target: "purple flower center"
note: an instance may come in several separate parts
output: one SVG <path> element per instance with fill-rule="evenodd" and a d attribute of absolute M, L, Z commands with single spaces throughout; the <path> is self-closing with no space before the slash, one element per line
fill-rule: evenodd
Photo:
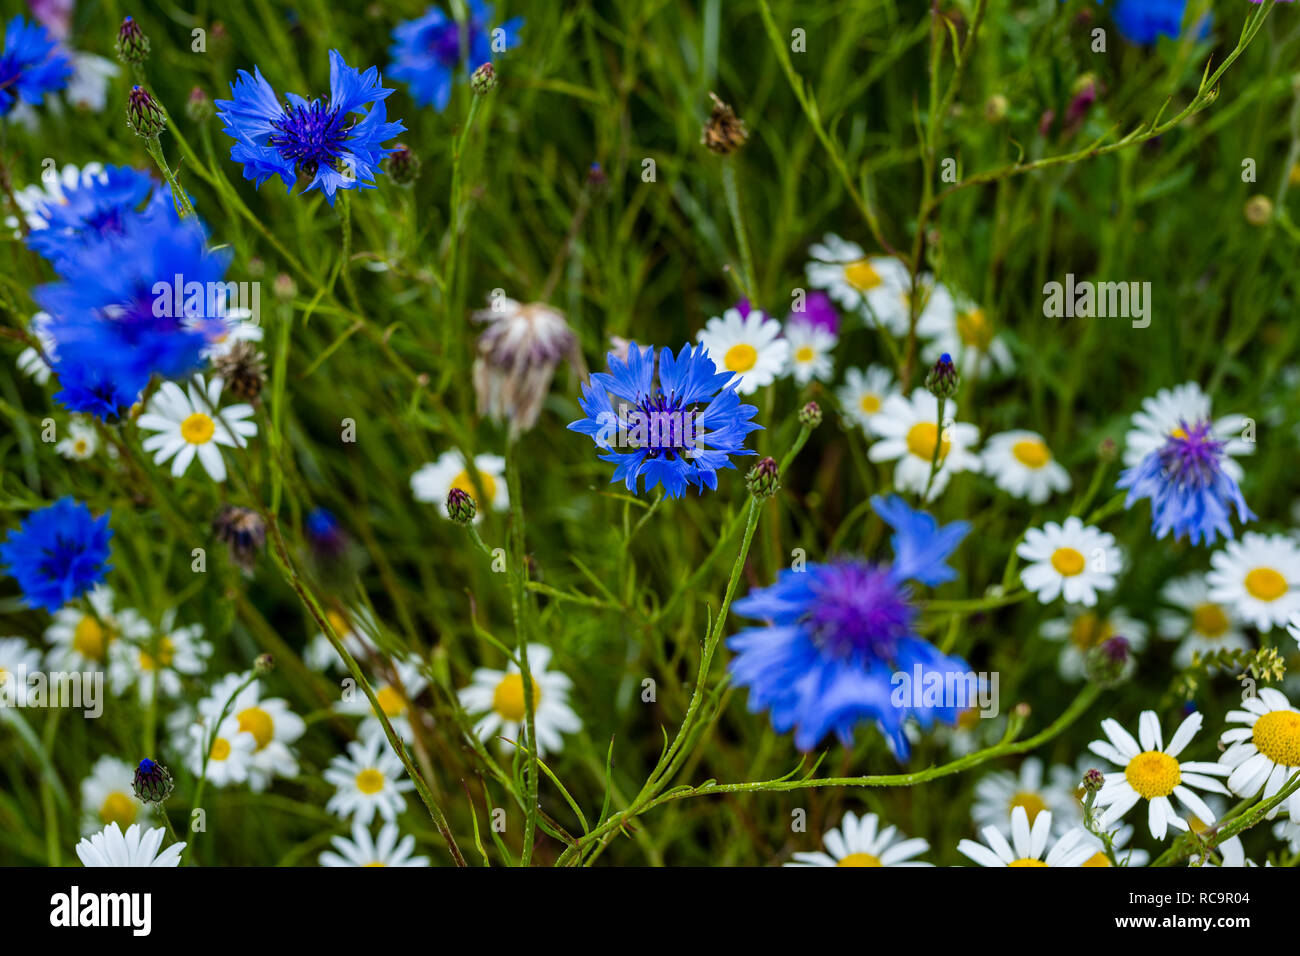
<path fill-rule="evenodd" d="M 460 60 L 460 46 L 459 27 L 454 21 L 450 21 L 432 30 L 428 46 L 429 53 L 437 59 L 443 66 L 450 67 L 455 66 Z"/>
<path fill-rule="evenodd" d="M 895 581 L 887 569 L 864 562 L 848 561 L 826 565 L 812 586 L 817 600 L 805 620 L 816 644 L 826 655 L 837 658 L 862 657 L 891 661 L 896 655 L 898 642 L 910 633 L 914 612 L 906 590 Z"/>
<path fill-rule="evenodd" d="M 1213 436 L 1212 427 L 1210 421 L 1202 420 L 1190 426 L 1184 421 L 1172 432 L 1158 453 L 1163 473 L 1175 484 L 1195 488 L 1200 488 L 1212 485 L 1220 472 L 1220 466 L 1224 453 L 1224 443 Z"/>
<path fill-rule="evenodd" d="M 322 98 L 303 106 L 286 106 L 284 117 L 274 123 L 279 133 L 268 138 L 267 143 L 292 162 L 307 176 L 314 176 L 321 164 L 332 165 L 343 151 L 342 145 L 351 130 L 351 125 Z"/>
<path fill-rule="evenodd" d="M 697 421 L 698 407 L 694 405 L 684 406 L 678 398 L 668 396 L 660 389 L 656 389 L 654 397 L 642 400 L 635 410 L 630 439 L 635 446 L 648 449 L 646 458 L 654 458 L 662 454 L 666 460 L 672 461 L 689 449 L 697 449 L 701 442 Z"/>

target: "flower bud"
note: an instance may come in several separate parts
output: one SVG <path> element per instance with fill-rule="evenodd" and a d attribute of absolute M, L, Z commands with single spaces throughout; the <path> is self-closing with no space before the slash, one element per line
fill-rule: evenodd
<path fill-rule="evenodd" d="M 944 352 L 929 373 L 925 381 L 925 386 L 936 398 L 945 399 L 952 397 L 957 391 L 960 383 L 959 378 L 949 354 Z"/>
<path fill-rule="evenodd" d="M 1245 205 L 1244 214 L 1248 223 L 1255 226 L 1261 226 L 1267 224 L 1273 217 L 1274 208 L 1271 200 L 1263 195 L 1257 195 L 1250 198 Z"/>
<path fill-rule="evenodd" d="M 196 123 L 206 122 L 213 114 L 213 107 L 212 100 L 202 88 L 196 86 L 191 90 L 186 105 L 186 112 L 187 118 Z"/>
<path fill-rule="evenodd" d="M 1097 768 L 1090 768 L 1083 776 L 1082 783 L 1084 790 L 1090 793 L 1096 793 L 1101 789 L 1105 781 L 1104 775 Z"/>
<path fill-rule="evenodd" d="M 1085 658 L 1085 670 L 1089 679 L 1104 687 L 1112 686 L 1121 682 L 1128 676 L 1133 661 L 1130 642 L 1122 636 L 1116 636 L 1091 649 Z"/>
<path fill-rule="evenodd" d="M 474 498 L 461 488 L 452 488 L 448 494 L 446 504 L 448 516 L 451 520 L 463 525 L 468 525 L 475 519 L 477 507 Z"/>
<path fill-rule="evenodd" d="M 144 758 L 137 767 L 133 779 L 133 789 L 136 796 L 143 803 L 161 803 L 169 796 L 175 786 L 170 771 L 162 764 L 149 758 Z"/>
<path fill-rule="evenodd" d="M 166 128 L 166 121 L 161 109 L 149 92 L 139 85 L 133 87 L 129 95 L 127 110 L 127 124 L 137 135 L 147 139 L 154 139 Z"/>
<path fill-rule="evenodd" d="M 256 658 L 254 664 L 254 671 L 259 677 L 268 675 L 274 670 L 275 662 L 274 656 L 268 653 L 263 653 Z"/>
<path fill-rule="evenodd" d="M 127 16 L 123 21 L 119 29 L 115 43 L 118 59 L 125 63 L 136 65 L 144 63 L 148 58 L 150 51 L 150 41 L 138 24 L 131 16 Z"/>
<path fill-rule="evenodd" d="M 483 96 L 494 90 L 498 84 L 498 80 L 493 63 L 484 63 L 472 72 L 470 82 L 471 88 L 476 95 Z"/>
<path fill-rule="evenodd" d="M 762 499 L 770 497 L 779 489 L 779 469 L 775 460 L 770 457 L 764 457 L 750 469 L 746 477 L 746 481 L 751 493 L 755 498 Z"/>
<path fill-rule="evenodd" d="M 822 412 L 818 403 L 810 401 L 801 408 L 798 417 L 800 424 L 809 428 L 816 428 L 821 424 L 823 416 Z"/>
<path fill-rule="evenodd" d="M 984 108 L 985 116 L 991 124 L 1000 122 L 1006 117 L 1009 107 L 1009 102 L 1006 96 L 1001 94 L 994 94 L 987 99 Z"/>
<path fill-rule="evenodd" d="M 406 144 L 397 144 L 393 151 L 383 160 L 383 167 L 394 183 L 400 186 L 408 186 L 416 180 L 420 171 L 420 162 L 416 154 Z"/>

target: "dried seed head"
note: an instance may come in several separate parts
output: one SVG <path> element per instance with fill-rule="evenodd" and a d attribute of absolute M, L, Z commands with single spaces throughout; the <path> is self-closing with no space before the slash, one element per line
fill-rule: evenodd
<path fill-rule="evenodd" d="M 722 155 L 728 155 L 744 145 L 749 135 L 747 127 L 730 106 L 722 101 L 716 94 L 709 92 L 714 104 L 710 117 L 703 127 L 702 144 L 715 153 Z"/>
<path fill-rule="evenodd" d="M 236 397 L 251 402 L 258 401 L 266 380 L 266 356 L 250 341 L 239 341 L 213 362 L 214 369 L 225 381 L 227 390 Z"/>

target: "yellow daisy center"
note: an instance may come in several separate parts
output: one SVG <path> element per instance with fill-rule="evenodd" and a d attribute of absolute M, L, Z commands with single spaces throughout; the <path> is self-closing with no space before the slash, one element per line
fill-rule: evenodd
<path fill-rule="evenodd" d="M 1084 556 L 1076 549 L 1069 547 L 1063 547 L 1054 551 L 1051 557 L 1051 564 L 1060 575 L 1067 577 L 1077 576 L 1083 572 L 1085 565 Z"/>
<path fill-rule="evenodd" d="M 157 644 L 156 655 L 144 650 L 140 650 L 139 661 L 142 671 L 150 672 L 170 666 L 174 660 L 175 647 L 172 641 L 164 636 Z"/>
<path fill-rule="evenodd" d="M 883 865 L 878 857 L 874 855 L 866 853 L 859 852 L 849 854 L 841 858 L 836 865 L 839 867 L 881 867 Z"/>
<path fill-rule="evenodd" d="M 959 337 L 965 346 L 972 347 L 982 351 L 988 348 L 992 338 L 992 329 L 983 310 L 978 308 L 968 312 L 959 312 L 956 317 L 956 326 Z"/>
<path fill-rule="evenodd" d="M 864 414 L 871 415 L 875 414 L 880 411 L 882 404 L 880 397 L 875 394 L 868 393 L 862 395 L 859 400 L 859 405 L 860 409 Z"/>
<path fill-rule="evenodd" d="M 401 716 L 406 710 L 407 704 L 405 699 L 397 689 L 390 685 L 384 685 L 376 694 L 377 701 L 387 717 L 392 718 Z"/>
<path fill-rule="evenodd" d="M 1161 751 L 1144 751 L 1130 760 L 1125 770 L 1125 777 L 1131 787 L 1147 800 L 1167 796 L 1181 783 L 1181 776 L 1178 760 Z"/>
<path fill-rule="evenodd" d="M 239 729 L 252 735 L 257 743 L 257 750 L 262 750 L 272 741 L 274 734 L 274 720 L 267 711 L 259 707 L 254 706 L 242 710 L 237 716 Z"/>
<path fill-rule="evenodd" d="M 330 625 L 337 635 L 346 635 L 351 631 L 351 627 L 344 615 L 335 609 L 330 609 L 326 611 L 326 617 Z"/>
<path fill-rule="evenodd" d="M 231 750 L 231 745 L 225 738 L 217 738 L 213 743 L 209 756 L 209 760 L 220 761 L 224 761 L 229 757 Z"/>
<path fill-rule="evenodd" d="M 868 291 L 882 285 L 883 279 L 879 274 L 870 264 L 868 260 L 862 259 L 849 264 L 844 267 L 844 276 L 846 281 L 860 292 Z"/>
<path fill-rule="evenodd" d="M 1244 580 L 1244 587 L 1251 596 L 1260 601 L 1271 602 L 1278 599 L 1287 593 L 1288 585 L 1284 576 L 1273 568 L 1265 567 L 1259 567 L 1249 571 Z"/>
<path fill-rule="evenodd" d="M 97 620 L 91 615 L 84 615 L 78 622 L 74 630 L 72 645 L 74 650 L 87 659 L 103 660 L 109 636 Z"/>
<path fill-rule="evenodd" d="M 101 822 L 107 825 L 117 822 L 123 830 L 135 821 L 137 814 L 137 803 L 124 793 L 117 790 L 108 794 L 104 800 L 99 811 L 99 815 Z"/>
<path fill-rule="evenodd" d="M 1006 865 L 1009 867 L 1046 867 L 1047 865 L 1044 861 L 1030 858 L 1020 858 Z"/>
<path fill-rule="evenodd" d="M 1081 650 L 1086 650 L 1098 645 L 1113 635 L 1113 629 L 1109 621 L 1090 612 L 1086 612 L 1077 616 L 1071 623 L 1070 642 Z"/>
<path fill-rule="evenodd" d="M 186 442 L 196 445 L 205 444 L 211 440 L 215 432 L 215 424 L 209 416 L 200 412 L 195 412 L 189 416 L 181 423 L 180 428 L 181 435 Z"/>
<path fill-rule="evenodd" d="M 743 373 L 752 369 L 756 364 L 758 355 L 757 351 L 753 346 L 746 343 L 738 343 L 727 350 L 724 357 L 724 364 L 727 370 L 737 373 Z"/>
<path fill-rule="evenodd" d="M 1052 455 L 1043 441 L 1035 439 L 1025 439 L 1015 443 L 1012 447 L 1012 453 L 1016 460 L 1025 466 L 1032 469 L 1039 469 L 1050 463 Z"/>
<path fill-rule="evenodd" d="M 979 724 L 981 718 L 981 714 L 979 708 L 970 708 L 960 713 L 957 720 L 957 725 L 958 729 L 970 731 L 975 729 Z"/>
<path fill-rule="evenodd" d="M 387 865 L 382 862 L 371 862 L 364 864 L 364 867 L 372 868 L 379 867 L 384 867 Z"/>
<path fill-rule="evenodd" d="M 1192 833 L 1199 834 L 1206 830 L 1208 826 L 1205 822 L 1201 821 L 1199 817 L 1190 814 L 1187 818 L 1189 828 Z"/>
<path fill-rule="evenodd" d="M 363 794 L 372 795 L 379 792 L 384 788 L 385 778 L 381 772 L 373 768 L 367 768 L 358 773 L 355 779 L 356 788 Z"/>
<path fill-rule="evenodd" d="M 927 462 L 934 461 L 936 444 L 939 440 L 939 431 L 936 423 L 922 422 L 912 426 L 907 434 L 906 441 L 910 453 Z M 939 452 L 939 461 L 943 461 L 951 449 L 951 442 L 946 438 L 940 443 Z"/>
<path fill-rule="evenodd" d="M 1255 723 L 1252 735 L 1253 742 L 1262 754 L 1278 765 L 1288 767 L 1300 766 L 1300 713 L 1289 711 L 1274 711 L 1261 716 Z"/>
<path fill-rule="evenodd" d="M 462 470 L 454 479 L 451 484 L 451 488 L 460 490 L 472 496 L 478 496 L 479 492 L 473 483 L 467 470 Z M 489 502 L 495 500 L 497 487 L 495 479 L 490 475 L 480 471 L 479 478 L 482 485 L 482 492 Z"/>
<path fill-rule="evenodd" d="M 78 455 L 85 455 L 88 447 L 85 439 L 78 439 L 74 441 L 73 448 L 74 452 Z"/>
<path fill-rule="evenodd" d="M 800 363 L 808 363 L 813 361 L 816 355 L 815 350 L 810 345 L 805 345 L 797 349 L 795 355 L 795 360 Z"/>
<path fill-rule="evenodd" d="M 1022 791 L 1014 794 L 1009 809 L 1013 811 L 1017 807 L 1023 807 L 1027 816 L 1028 822 L 1032 824 L 1039 813 L 1047 810 L 1046 802 L 1036 793 Z"/>
<path fill-rule="evenodd" d="M 504 719 L 511 722 L 520 722 L 526 714 L 522 674 L 510 673 L 504 676 L 494 691 L 493 700 L 493 709 Z M 540 689 L 534 680 L 533 686 L 534 711 L 540 702 Z"/>
<path fill-rule="evenodd" d="M 1211 603 L 1204 603 L 1197 606 L 1193 611 L 1192 617 L 1193 627 L 1196 632 L 1208 638 L 1219 638 L 1229 629 L 1229 621 L 1225 613 L 1219 605 Z"/>
<path fill-rule="evenodd" d="M 1082 864 L 1083 867 L 1111 867 L 1110 861 L 1105 852 L 1100 850 Z"/>

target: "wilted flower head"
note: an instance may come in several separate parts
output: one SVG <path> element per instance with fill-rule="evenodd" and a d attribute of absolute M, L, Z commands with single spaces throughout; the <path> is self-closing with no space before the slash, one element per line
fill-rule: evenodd
<path fill-rule="evenodd" d="M 232 561 L 246 572 L 251 572 L 260 551 L 264 548 L 266 536 L 266 524 L 261 515 L 252 509 L 230 505 L 222 507 L 213 522 L 213 531 L 217 538 L 227 544 Z"/>
<path fill-rule="evenodd" d="M 508 421 L 514 434 L 527 430 L 534 425 L 558 364 L 564 358 L 577 363 L 577 341 L 563 314 L 543 303 L 522 304 L 508 297 L 494 300 L 492 307 L 474 313 L 474 320 L 488 324 L 478 340 L 473 376 L 480 411 L 500 421 Z"/>
<path fill-rule="evenodd" d="M 713 152 L 722 155 L 728 155 L 744 145 L 749 135 L 746 125 L 736 114 L 730 105 L 726 104 L 716 94 L 709 92 L 714 105 L 709 119 L 704 126 L 702 136 L 702 143 Z"/>

